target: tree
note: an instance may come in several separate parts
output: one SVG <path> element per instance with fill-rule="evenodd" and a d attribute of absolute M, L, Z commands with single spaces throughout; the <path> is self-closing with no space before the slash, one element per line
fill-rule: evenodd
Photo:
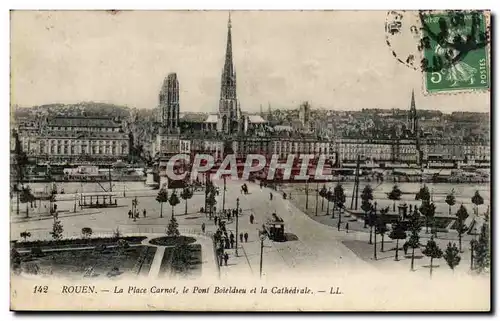
<path fill-rule="evenodd" d="M 429 222 L 434 221 L 435 209 L 436 209 L 434 204 L 426 201 L 424 202 L 423 202 L 419 209 L 419 210 L 425 218 L 426 226 L 426 233 L 428 233 Z"/>
<path fill-rule="evenodd" d="M 472 202 L 475 206 L 475 214 L 478 215 L 478 206 L 484 204 L 484 200 L 482 196 L 480 195 L 478 190 L 477 189 L 474 195 L 471 199 Z"/>
<path fill-rule="evenodd" d="M 10 259 L 11 267 L 13 271 L 15 274 L 19 274 L 21 271 L 21 265 L 22 259 L 21 261 L 21 256 L 17 250 L 13 247 L 11 250 L 10 255 Z"/>
<path fill-rule="evenodd" d="M 188 200 L 192 198 L 193 196 L 193 192 L 191 188 L 187 187 L 185 188 L 184 188 L 180 196 L 181 196 L 182 199 L 185 200 L 185 215 L 187 215 Z"/>
<path fill-rule="evenodd" d="M 180 201 L 175 191 L 174 189 L 174 191 L 171 195 L 168 201 L 172 208 L 172 217 L 174 217 L 174 210 L 175 206 L 177 206 L 180 202 Z"/>
<path fill-rule="evenodd" d="M 388 212 L 389 211 L 389 207 L 380 210 L 380 215 L 378 218 L 375 229 L 377 234 L 381 235 L 382 240 L 381 241 L 381 252 L 384 252 L 384 241 L 385 233 L 387 233 L 389 229 L 388 229 L 386 224 L 385 221 L 385 216 Z"/>
<path fill-rule="evenodd" d="M 452 192 L 446 196 L 445 202 L 449 205 L 449 214 L 451 217 L 451 207 L 455 205 L 456 204 L 456 200 L 454 195 L 454 191 L 452 189 Z"/>
<path fill-rule="evenodd" d="M 209 217 L 210 220 L 212 217 L 212 215 L 213 207 L 217 204 L 216 199 L 216 193 L 215 189 L 211 189 L 213 190 L 210 192 L 206 201 L 208 209 Z M 205 210 L 207 210 L 206 208 Z"/>
<path fill-rule="evenodd" d="M 407 237 L 405 228 L 404 224 L 400 221 L 396 222 L 398 223 L 393 224 L 392 229 L 388 237 L 394 240 L 395 238 L 396 240 L 395 262 L 399 260 L 398 256 L 399 246 L 399 240 L 403 240 Z"/>
<path fill-rule="evenodd" d="M 363 190 L 361 194 L 361 200 L 370 202 L 369 201 L 373 200 L 373 190 L 370 185 L 366 185 Z"/>
<path fill-rule="evenodd" d="M 25 243 L 28 237 L 29 238 L 31 237 L 31 233 L 27 231 L 22 232 L 20 233 L 20 237 L 24 238 Z"/>
<path fill-rule="evenodd" d="M 481 228 L 481 232 L 477 241 L 475 244 L 474 249 L 475 254 L 474 257 L 474 261 L 475 267 L 478 273 L 482 272 L 488 269 L 490 265 L 490 252 L 489 227 L 487 223 L 484 223 Z"/>
<path fill-rule="evenodd" d="M 327 190 L 325 185 L 324 184 L 319 192 L 319 194 L 322 198 L 321 210 L 323 211 L 324 209 L 324 201 L 327 196 L 328 191 Z"/>
<path fill-rule="evenodd" d="M 81 233 L 84 238 L 89 238 L 93 233 L 92 229 L 89 227 L 84 227 L 83 229 L 82 227 Z"/>
<path fill-rule="evenodd" d="M 167 227 L 167 232 L 166 232 L 168 236 L 172 236 L 176 237 L 180 235 L 180 233 L 178 229 L 178 225 L 179 226 L 175 217 L 173 216 L 172 216 Z"/>
<path fill-rule="evenodd" d="M 446 249 L 443 257 L 446 261 L 449 267 L 453 270 L 454 270 L 456 266 L 460 263 L 461 257 L 459 256 L 459 252 L 460 252 L 455 243 L 453 243 L 449 242 Z"/>
<path fill-rule="evenodd" d="M 116 227 L 115 231 L 114 229 L 113 232 L 113 236 L 114 238 L 119 239 L 121 236 L 122 235 L 119 229 L 119 227 Z"/>
<path fill-rule="evenodd" d="M 369 221 L 368 214 L 372 209 L 372 204 L 368 201 L 362 200 L 361 208 L 364 212 L 365 213 L 364 218 L 364 228 L 366 228 Z"/>
<path fill-rule="evenodd" d="M 459 249 L 461 253 L 462 251 L 462 237 L 467 231 L 468 230 L 466 224 L 465 226 L 465 222 L 468 216 L 469 216 L 466 209 L 462 204 L 456 214 L 455 214 L 457 218 L 457 225 L 456 229 L 458 233 L 459 239 Z"/>
<path fill-rule="evenodd" d="M 388 199 L 393 201 L 393 209 L 394 213 L 396 211 L 395 206 L 396 208 L 396 201 L 397 201 L 401 200 L 402 192 L 397 185 L 394 185 L 393 188 L 390 193 L 387 194 L 388 198 Z"/>
<path fill-rule="evenodd" d="M 14 129 L 12 135 L 15 140 L 15 147 L 14 151 L 15 161 L 15 168 L 17 183 L 15 186 L 15 190 L 17 193 L 17 209 L 16 211 L 19 215 L 19 201 L 20 203 L 19 194 L 21 192 L 18 187 L 22 185 L 24 179 L 25 169 L 28 164 L 28 158 L 26 154 L 23 150 L 21 141 L 18 133 Z"/>
<path fill-rule="evenodd" d="M 26 203 L 26 217 L 29 217 L 29 208 L 28 204 L 32 204 L 36 199 L 32 193 L 30 187 L 28 186 L 22 188 L 21 193 L 19 198 L 21 203 Z"/>
<path fill-rule="evenodd" d="M 341 213 L 340 211 L 343 207 L 344 202 L 345 204 L 346 197 L 342 185 L 339 183 L 335 186 L 333 194 L 334 204 L 334 208 L 337 207 L 339 208 L 339 225 L 341 222 Z"/>
<path fill-rule="evenodd" d="M 330 203 L 333 199 L 333 194 L 330 189 L 326 194 L 327 204 L 327 211 L 326 215 L 329 215 Z M 334 218 L 334 211 L 332 214 L 332 218 Z"/>
<path fill-rule="evenodd" d="M 438 246 L 434 240 L 433 235 L 430 240 L 429 239 L 422 253 L 423 254 L 429 257 L 430 257 L 430 275 L 432 278 L 433 264 L 433 260 L 436 259 L 440 258 L 443 256 L 443 252 Z"/>
<path fill-rule="evenodd" d="M 372 239 L 372 235 L 377 232 L 375 231 L 374 230 L 374 226 L 375 228 L 377 222 L 376 207 L 376 203 L 375 201 L 375 206 L 372 206 L 370 212 L 369 212 L 367 217 L 365 220 L 365 224 L 366 224 L 371 227 L 370 228 L 369 239 L 369 244 L 373 244 Z"/>
<path fill-rule="evenodd" d="M 168 197 L 168 193 L 167 189 L 163 187 L 163 188 L 160 189 L 156 198 L 156 201 L 160 203 L 160 218 L 162 218 L 162 211 L 163 203 L 167 202 L 169 200 Z"/>
<path fill-rule="evenodd" d="M 365 223 L 364 228 L 368 227 L 367 226 L 367 220 L 366 220 L 368 213 L 371 209 L 371 205 L 370 201 L 374 200 L 373 199 L 373 190 L 370 185 L 366 185 L 363 190 L 361 195 L 362 205 L 361 203 L 361 208 L 365 213 Z"/>
<path fill-rule="evenodd" d="M 422 227 L 419 213 L 416 208 L 413 213 L 409 217 L 408 223 L 408 227 L 410 234 L 409 240 L 405 244 L 406 249 L 408 247 L 412 248 L 411 265 L 411 270 L 414 271 L 414 262 L 415 248 L 420 248 L 420 242 L 419 233 Z"/>
<path fill-rule="evenodd" d="M 55 240 L 59 240 L 62 239 L 63 227 L 62 223 L 59 220 L 55 219 L 54 220 L 53 227 L 51 232 L 50 233 Z"/>
<path fill-rule="evenodd" d="M 415 197 L 415 200 L 420 200 L 423 202 L 429 202 L 430 200 L 430 193 L 428 188 L 425 184 L 417 193 Z"/>

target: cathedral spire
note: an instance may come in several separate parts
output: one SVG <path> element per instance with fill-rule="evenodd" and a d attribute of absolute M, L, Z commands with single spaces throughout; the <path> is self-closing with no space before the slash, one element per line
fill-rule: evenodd
<path fill-rule="evenodd" d="M 227 39 L 225 57 L 224 65 L 221 77 L 221 91 L 219 103 L 219 114 L 220 112 L 222 122 L 220 126 L 223 132 L 232 133 L 240 128 L 239 123 L 241 114 L 236 92 L 236 74 L 233 63 L 232 46 L 232 36 L 231 32 L 232 28 L 231 14 L 229 12 L 227 27 Z"/>
<path fill-rule="evenodd" d="M 416 112 L 416 107 L 415 100 L 414 91 L 412 88 L 411 102 L 410 109 L 412 113 L 415 112 Z"/>

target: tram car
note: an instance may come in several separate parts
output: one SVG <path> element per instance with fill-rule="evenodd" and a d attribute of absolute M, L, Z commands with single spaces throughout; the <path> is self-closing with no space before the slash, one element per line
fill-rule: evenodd
<path fill-rule="evenodd" d="M 283 219 L 274 213 L 273 212 L 272 216 L 267 219 L 264 225 L 264 228 L 269 238 L 274 241 L 281 242 L 286 241 L 285 231 L 284 226 L 285 224 Z"/>

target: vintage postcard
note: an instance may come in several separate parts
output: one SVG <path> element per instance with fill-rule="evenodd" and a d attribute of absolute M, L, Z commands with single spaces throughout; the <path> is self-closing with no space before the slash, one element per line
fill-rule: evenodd
<path fill-rule="evenodd" d="M 11 310 L 160 311 L 491 311 L 490 241 L 491 167 L 490 129 L 490 11 L 90 11 L 15 11 L 11 11 L 10 261 Z"/>

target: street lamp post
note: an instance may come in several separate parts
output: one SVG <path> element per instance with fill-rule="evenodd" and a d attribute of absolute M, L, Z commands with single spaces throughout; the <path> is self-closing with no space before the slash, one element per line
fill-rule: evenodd
<path fill-rule="evenodd" d="M 306 201 L 305 208 L 307 211 L 308 207 L 308 202 L 309 188 L 309 184 L 308 186 L 309 179 L 307 179 L 306 182 Z"/>
<path fill-rule="evenodd" d="M 372 222 L 374 226 L 373 225 L 374 239 L 374 259 L 377 260 L 377 253 L 376 249 L 377 245 L 377 202 L 374 202 L 374 211 L 373 222 Z"/>
<path fill-rule="evenodd" d="M 319 215 L 318 214 L 318 204 L 319 188 L 319 183 L 317 183 L 316 194 L 316 201 L 315 216 Z"/>
<path fill-rule="evenodd" d="M 225 209 L 225 201 L 226 185 L 226 178 L 224 175 L 223 180 L 224 184 L 223 191 L 223 199 L 222 210 L 224 213 Z"/>
<path fill-rule="evenodd" d="M 263 258 L 263 255 L 264 241 L 266 237 L 266 235 L 264 231 L 262 231 L 260 235 L 260 239 L 261 243 L 260 248 L 260 279 L 262 276 Z"/>
<path fill-rule="evenodd" d="M 74 197 L 74 212 L 76 212 L 76 203 L 78 192 L 78 190 L 76 190 Z"/>
<path fill-rule="evenodd" d="M 238 236 L 239 236 L 238 232 L 238 228 L 239 224 L 238 225 L 239 219 L 238 220 L 239 214 L 239 198 L 237 198 L 236 201 L 236 238 L 236 243 L 235 254 L 237 258 L 238 256 Z"/>

